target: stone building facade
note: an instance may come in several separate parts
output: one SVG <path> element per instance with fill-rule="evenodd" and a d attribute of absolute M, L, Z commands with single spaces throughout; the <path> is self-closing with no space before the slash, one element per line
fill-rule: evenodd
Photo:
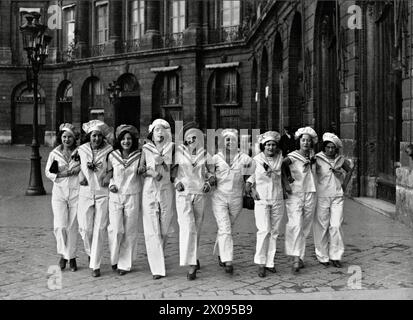
<path fill-rule="evenodd" d="M 46 1 L 29 1 L 1 0 L 0 5 L 0 143 L 30 144 L 33 95 L 27 87 L 27 73 L 19 26 L 23 24 L 25 12 L 36 10 L 42 14 L 43 23 L 49 23 L 49 34 L 53 36 L 47 62 L 40 74 L 39 94 L 41 142 L 52 145 L 59 123 L 66 121 L 79 125 L 93 118 L 101 118 L 112 126 L 127 122 L 136 125 L 144 138 L 149 123 L 156 117 L 163 117 L 172 123 L 177 120 L 198 122 L 203 128 L 272 129 L 281 131 L 286 124 L 295 127 L 310 125 L 321 135 L 326 131 L 335 131 L 344 141 L 344 154 L 355 161 L 356 169 L 349 193 L 353 195 L 379 198 L 396 204 L 396 218 L 413 227 L 413 80 L 411 37 L 413 30 L 411 1 L 357 1 L 343 0 L 331 1 L 315 0 L 263 1 L 256 0 L 232 1 L 217 0 L 181 1 L 164 0 L 148 1 L 115 0 L 109 1 L 81 0 Z M 120 95 L 109 98 L 108 86 L 114 83 Z"/>

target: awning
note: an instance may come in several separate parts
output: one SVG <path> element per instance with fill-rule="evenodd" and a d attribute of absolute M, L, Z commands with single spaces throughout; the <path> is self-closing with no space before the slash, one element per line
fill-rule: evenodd
<path fill-rule="evenodd" d="M 224 68 L 238 67 L 240 64 L 240 62 L 229 62 L 225 63 L 211 64 L 205 65 L 206 70 L 207 69 L 211 69 Z"/>
<path fill-rule="evenodd" d="M 177 70 L 181 67 L 179 66 L 167 66 L 163 67 L 156 67 L 149 69 L 153 72 L 168 72 Z"/>

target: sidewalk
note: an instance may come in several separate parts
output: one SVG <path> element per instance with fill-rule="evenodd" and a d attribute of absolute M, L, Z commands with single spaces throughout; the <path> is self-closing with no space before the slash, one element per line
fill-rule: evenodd
<path fill-rule="evenodd" d="M 2 151 L 6 148 L 0 147 L 0 176 L 2 180 L 0 187 L 0 299 L 199 299 L 382 299 L 386 298 L 412 299 L 413 281 L 413 234 L 411 229 L 350 199 L 346 199 L 343 229 L 346 246 L 342 269 L 323 267 L 315 260 L 313 238 L 309 236 L 305 261 L 306 267 L 296 276 L 290 273 L 291 264 L 284 251 L 284 234 L 279 237 L 276 259 L 277 273 L 260 279 L 257 275 L 257 268 L 253 261 L 256 233 L 253 211 L 244 210 L 237 221 L 234 230 L 234 275 L 225 274 L 212 253 L 216 235 L 216 224 L 210 208 L 206 212 L 201 239 L 200 254 L 201 269 L 195 281 L 187 281 L 186 276 L 187 269 L 179 266 L 178 234 L 174 232 L 166 248 L 166 259 L 167 277 L 154 282 L 148 266 L 141 219 L 139 223 L 138 251 L 132 272 L 122 277 L 111 271 L 107 242 L 105 246 L 100 278 L 91 277 L 80 236 L 78 242 L 78 271 L 74 273 L 66 270 L 61 273 L 55 269 L 57 264 L 56 244 L 52 231 L 52 217 L 50 205 L 51 183 L 43 177 L 47 196 L 31 197 L 24 196 L 24 191 L 27 186 L 30 169 L 29 162 L 4 159 Z M 14 156 L 31 154 L 19 148 Z M 47 157 L 47 152 L 44 148 L 41 156 Z"/>
<path fill-rule="evenodd" d="M 0 159 L 21 160 L 30 160 L 31 152 L 31 146 L 21 145 L 0 145 Z M 40 146 L 39 148 L 39 152 L 42 158 L 41 161 L 46 163 L 48 155 L 53 148 L 49 147 Z"/>

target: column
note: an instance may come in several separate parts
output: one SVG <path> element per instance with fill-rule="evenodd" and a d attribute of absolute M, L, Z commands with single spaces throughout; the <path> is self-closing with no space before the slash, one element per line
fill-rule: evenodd
<path fill-rule="evenodd" d="M 161 47 L 161 39 L 159 27 L 160 25 L 160 6 L 161 2 L 158 0 L 153 0 L 151 1 L 145 1 L 145 5 L 146 13 L 145 11 L 146 31 L 144 36 L 143 47 L 146 49 L 152 49 Z"/>
<path fill-rule="evenodd" d="M 191 44 L 195 45 L 201 42 L 202 38 L 201 27 L 201 19 L 202 7 L 203 1 L 193 1 L 187 0 L 186 3 L 188 7 L 188 28 L 184 32 L 184 44 Z"/>
<path fill-rule="evenodd" d="M 78 44 L 78 58 L 83 58 L 88 57 L 89 53 L 89 47 L 90 43 L 89 36 L 89 20 L 91 20 L 89 16 L 89 7 L 90 3 L 86 1 L 82 0 L 77 0 L 76 9 L 76 18 L 75 35 L 78 40 L 77 46 Z"/>
<path fill-rule="evenodd" d="M 122 31 L 124 19 L 122 19 L 122 1 L 109 1 L 109 41 L 108 46 L 106 52 L 109 54 L 119 53 L 121 49 Z"/>

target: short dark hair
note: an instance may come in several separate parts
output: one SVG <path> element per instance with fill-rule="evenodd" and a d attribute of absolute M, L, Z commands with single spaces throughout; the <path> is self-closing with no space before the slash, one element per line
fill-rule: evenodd
<path fill-rule="evenodd" d="M 62 137 L 63 133 L 68 132 L 64 130 L 60 131 L 59 131 L 56 137 L 56 141 L 55 145 L 57 146 L 62 144 Z M 76 137 L 74 137 L 74 141 L 73 148 L 76 148 L 77 146 L 77 141 Z"/>
<path fill-rule="evenodd" d="M 83 144 L 91 141 L 90 140 L 91 133 L 94 131 L 90 132 L 83 136 L 83 138 L 81 142 Z M 105 134 L 104 136 L 102 132 L 102 135 L 104 142 L 106 139 Z"/>
<path fill-rule="evenodd" d="M 126 133 L 128 133 L 130 134 L 132 138 L 132 142 L 131 151 L 134 151 L 138 149 L 139 147 L 139 142 L 137 138 L 132 134 L 128 131 L 124 131 L 120 133 L 120 134 L 116 139 L 114 145 L 114 149 L 117 150 L 122 150 L 121 143 L 121 141 L 124 137 Z"/>
<path fill-rule="evenodd" d="M 328 143 L 332 143 L 334 144 L 336 153 L 338 152 L 338 148 L 337 147 L 333 142 L 329 141 L 323 141 L 322 145 L 322 149 L 324 152 Z"/>
<path fill-rule="evenodd" d="M 280 146 L 279 142 L 277 142 L 273 140 L 270 140 L 264 143 L 260 143 L 259 146 L 259 147 L 261 151 L 262 152 L 263 152 L 265 148 L 265 144 L 270 141 L 274 141 L 276 145 L 277 148 L 281 147 Z"/>

